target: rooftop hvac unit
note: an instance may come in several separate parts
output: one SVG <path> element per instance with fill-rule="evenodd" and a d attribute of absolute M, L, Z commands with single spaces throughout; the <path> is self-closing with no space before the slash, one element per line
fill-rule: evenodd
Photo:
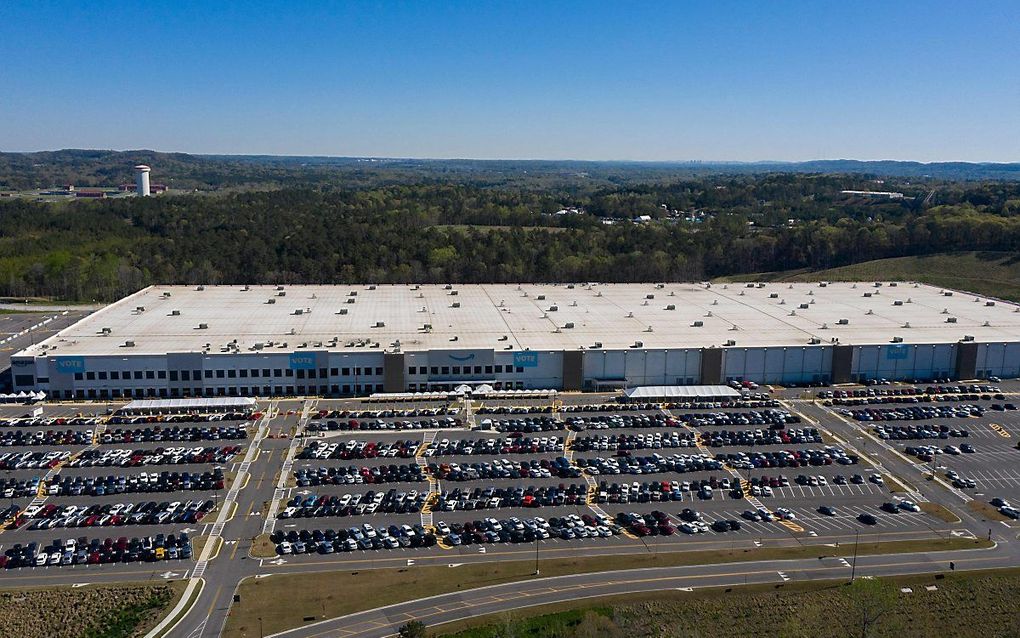
<path fill-rule="evenodd" d="M 369 285 L 367 289 L 371 291 L 376 290 L 376 285 Z"/>
<path fill-rule="evenodd" d="M 575 327 L 573 322 L 568 322 L 564 324 L 563 328 L 566 329 L 572 329 Z"/>
<path fill-rule="evenodd" d="M 745 286 L 745 288 L 754 288 L 756 284 L 752 283 L 747 283 Z"/>
<path fill-rule="evenodd" d="M 508 341 L 508 335 L 503 335 L 499 337 L 498 340 L 499 341 L 503 342 L 504 341 Z"/>
<path fill-rule="evenodd" d="M 655 298 L 655 295 L 653 294 L 647 294 L 645 298 L 649 300 L 651 300 Z"/>
<path fill-rule="evenodd" d="M 873 309 L 868 309 L 866 313 L 864 314 L 868 315 L 872 315 L 874 314 Z"/>
<path fill-rule="evenodd" d="M 537 296 L 536 299 L 541 301 L 546 299 L 546 295 L 542 294 L 541 294 Z"/>
<path fill-rule="evenodd" d="M 135 310 L 140 313 L 144 312 L 145 311 L 145 307 L 143 306 L 137 306 Z"/>
<path fill-rule="evenodd" d="M 661 283 L 657 284 L 656 285 L 656 289 L 661 289 L 665 287 L 665 284 Z"/>
<path fill-rule="evenodd" d="M 459 340 L 459 337 L 456 335 L 453 336 L 449 338 L 451 339 L 448 339 L 452 342 L 455 342 Z"/>
<path fill-rule="evenodd" d="M 296 335 L 296 329 L 294 328 L 290 328 L 290 329 L 288 332 L 289 335 Z"/>
<path fill-rule="evenodd" d="M 837 321 L 837 325 L 848 325 L 849 323 L 848 319 L 847 319 L 843 318 L 845 319 L 840 319 Z"/>
<path fill-rule="evenodd" d="M 572 306 L 570 307 L 577 307 L 578 304 L 576 300 L 573 300 L 570 305 Z"/>
<path fill-rule="evenodd" d="M 280 297 L 285 297 L 286 295 L 286 291 L 280 291 L 276 294 Z"/>
<path fill-rule="evenodd" d="M 181 314 L 180 310 L 174 309 L 175 310 L 171 310 L 170 316 L 180 316 Z"/>
<path fill-rule="evenodd" d="M 573 284 L 568 284 L 567 287 L 567 289 L 574 289 L 575 287 L 575 285 Z"/>
<path fill-rule="evenodd" d="M 420 289 L 420 285 L 416 284 L 410 289 L 413 291 L 417 291 Z"/>
<path fill-rule="evenodd" d="M 640 348 L 644 346 L 643 341 L 638 340 L 633 343 L 630 347 L 633 348 Z"/>
<path fill-rule="evenodd" d="M 953 296 L 953 292 L 951 291 L 943 291 L 942 294 L 947 297 Z"/>
<path fill-rule="evenodd" d="M 967 342 L 973 342 L 974 340 L 974 336 L 972 335 L 964 335 L 962 339 L 962 341 Z"/>
<path fill-rule="evenodd" d="M 823 287 L 821 288 L 827 287 L 828 283 L 826 282 L 820 282 L 819 285 L 819 287 Z"/>
<path fill-rule="evenodd" d="M 996 305 L 995 302 L 996 301 L 986 301 L 985 304 L 986 307 L 991 307 Z"/>
<path fill-rule="evenodd" d="M 760 289 L 765 287 L 765 283 L 758 283 L 756 287 Z"/>
<path fill-rule="evenodd" d="M 902 327 L 907 329 L 911 328 L 911 326 L 909 322 L 905 322 Z"/>
<path fill-rule="evenodd" d="M 444 287 L 445 290 L 452 290 L 453 288 L 452 284 L 446 284 Z"/>
<path fill-rule="evenodd" d="M 985 327 L 990 327 L 990 321 L 987 320 L 983 322 L 982 326 Z"/>
<path fill-rule="evenodd" d="M 266 303 L 271 305 L 276 303 L 276 299 L 274 298 L 269 298 Z"/>
<path fill-rule="evenodd" d="M 769 298 L 771 299 L 775 299 L 779 297 L 778 293 L 777 293 L 774 292 L 769 294 Z"/>
<path fill-rule="evenodd" d="M 649 333 L 653 332 L 653 328 L 652 326 L 648 326 L 644 331 Z"/>
<path fill-rule="evenodd" d="M 817 345 L 821 343 L 821 339 L 820 339 L 816 337 L 813 337 L 809 339 L 809 344 L 813 345 Z"/>
<path fill-rule="evenodd" d="M 242 290 L 243 291 L 250 291 L 250 285 L 245 285 Z"/>
<path fill-rule="evenodd" d="M 432 324 L 424 324 L 422 328 L 423 331 L 427 332 L 431 332 L 433 328 Z"/>
<path fill-rule="evenodd" d="M 882 283 L 880 282 L 874 282 L 874 287 L 877 288 L 882 286 Z"/>
<path fill-rule="evenodd" d="M 131 340 L 127 340 L 124 344 L 124 347 L 135 347 L 135 341 Z"/>
<path fill-rule="evenodd" d="M 277 291 L 281 291 L 284 290 L 284 286 L 282 285 L 277 285 L 276 288 Z"/>
<path fill-rule="evenodd" d="M 108 327 L 103 327 L 100 332 L 104 335 L 108 335 L 112 333 L 112 328 Z"/>
<path fill-rule="evenodd" d="M 197 291 L 204 291 L 205 289 L 204 285 L 198 285 L 196 288 Z"/>
<path fill-rule="evenodd" d="M 201 330 L 208 329 L 208 324 L 206 323 L 199 323 L 197 327 L 197 329 Z"/>
<path fill-rule="evenodd" d="M 904 302 L 901 300 L 895 300 L 893 303 L 894 306 L 902 306 Z"/>
<path fill-rule="evenodd" d="M 355 303 L 356 299 L 352 297 L 350 297 L 345 300 L 345 303 L 350 304 L 351 304 Z"/>
<path fill-rule="evenodd" d="M 665 309 L 665 310 L 670 311 L 674 311 L 677 309 L 676 308 L 675 304 L 668 304 Z"/>
<path fill-rule="evenodd" d="M 891 287 L 897 287 L 897 282 L 890 282 L 889 285 Z"/>
<path fill-rule="evenodd" d="M 603 346 L 602 342 L 598 341 L 596 341 L 595 343 L 594 341 L 593 347 L 597 349 L 601 349 Z"/>
<path fill-rule="evenodd" d="M 171 293 L 168 291 L 164 291 L 161 296 L 164 298 L 168 298 L 171 297 Z"/>
<path fill-rule="evenodd" d="M 548 310 L 551 312 L 559 311 L 558 310 L 558 305 L 551 305 Z"/>
<path fill-rule="evenodd" d="M 869 298 L 873 296 L 873 293 L 869 292 L 864 292 L 862 297 Z"/>
<path fill-rule="evenodd" d="M 452 296 L 457 296 L 459 293 L 460 292 L 456 290 L 452 290 L 448 293 Z"/>
<path fill-rule="evenodd" d="M 805 303 L 802 303 L 798 305 L 799 309 L 807 309 L 809 308 L 809 304 Z"/>
<path fill-rule="evenodd" d="M 348 309 L 344 308 L 342 308 L 338 310 L 337 314 L 342 315 L 347 315 L 348 313 Z"/>
<path fill-rule="evenodd" d="M 461 307 L 460 302 L 454 302 L 451 304 L 451 308 L 459 308 Z"/>
<path fill-rule="evenodd" d="M 691 327 L 703 327 L 704 323 L 703 321 L 699 320 L 695 320 L 691 325 Z"/>
<path fill-rule="evenodd" d="M 946 323 L 957 323 L 957 318 L 955 317 L 947 317 L 946 319 Z"/>
<path fill-rule="evenodd" d="M 901 343 L 903 342 L 903 338 L 899 336 L 895 336 L 891 339 L 892 343 Z"/>
<path fill-rule="evenodd" d="M 736 345 L 736 341 L 734 340 L 728 340 L 723 344 L 726 346 L 734 346 Z"/>
<path fill-rule="evenodd" d="M 377 321 L 375 324 L 374 328 L 382 328 L 386 326 L 385 322 L 381 321 Z"/>
<path fill-rule="evenodd" d="M 297 315 L 303 315 L 304 313 L 304 309 L 300 308 L 298 308 L 294 310 L 292 314 Z"/>

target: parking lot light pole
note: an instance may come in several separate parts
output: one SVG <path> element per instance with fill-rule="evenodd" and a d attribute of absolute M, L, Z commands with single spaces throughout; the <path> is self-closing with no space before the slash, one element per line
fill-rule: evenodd
<path fill-rule="evenodd" d="M 539 564 L 539 537 L 536 533 L 535 540 L 535 564 L 534 575 L 536 576 L 540 575 Z"/>
<path fill-rule="evenodd" d="M 855 541 L 853 557 L 851 567 L 851 576 L 850 583 L 852 584 L 855 579 L 855 575 L 857 555 L 858 552 L 859 536 L 860 531 L 859 528 L 855 530 Z"/>

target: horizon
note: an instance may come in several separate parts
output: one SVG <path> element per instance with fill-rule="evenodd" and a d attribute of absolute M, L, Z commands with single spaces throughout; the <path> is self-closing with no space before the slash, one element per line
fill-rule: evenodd
<path fill-rule="evenodd" d="M 674 162 L 798 162 L 847 157 L 867 161 L 1008 163 L 1020 160 L 1020 81 L 1020 7 L 1004 0 L 971 6 L 940 0 L 916 6 L 871 2 L 824 6 L 804 0 L 776 5 L 742 2 L 621 6 L 564 1 L 550 5 L 522 6 L 451 1 L 427 5 L 342 3 L 321 6 L 263 1 L 247 5 L 108 2 L 99 10 L 68 0 L 47 3 L 13 2 L 0 6 L 0 54 L 6 61 L 0 113 L 0 137 L 7 148 L 187 148 L 191 154 L 506 160 Z M 128 23 L 111 33 L 110 16 L 130 16 Z"/>

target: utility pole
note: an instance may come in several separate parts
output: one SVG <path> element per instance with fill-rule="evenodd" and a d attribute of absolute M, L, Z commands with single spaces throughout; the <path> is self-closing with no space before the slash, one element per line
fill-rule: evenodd
<path fill-rule="evenodd" d="M 855 579 L 856 563 L 858 551 L 859 537 L 859 529 L 855 529 L 855 538 L 854 553 L 853 553 L 851 577 L 850 583 L 852 584 Z"/>
<path fill-rule="evenodd" d="M 535 564 L 534 575 L 536 576 L 540 575 L 539 564 L 539 537 L 537 533 L 535 536 Z"/>

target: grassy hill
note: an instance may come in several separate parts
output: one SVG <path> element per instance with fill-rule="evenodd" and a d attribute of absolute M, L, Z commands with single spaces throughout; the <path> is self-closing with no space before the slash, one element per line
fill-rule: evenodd
<path fill-rule="evenodd" d="M 1020 253 L 1010 252 L 963 252 L 874 260 L 837 268 L 815 271 L 800 270 L 749 274 L 726 277 L 719 280 L 732 282 L 753 281 L 798 282 L 833 281 L 916 281 L 936 286 L 970 291 L 979 294 L 1020 302 Z"/>

